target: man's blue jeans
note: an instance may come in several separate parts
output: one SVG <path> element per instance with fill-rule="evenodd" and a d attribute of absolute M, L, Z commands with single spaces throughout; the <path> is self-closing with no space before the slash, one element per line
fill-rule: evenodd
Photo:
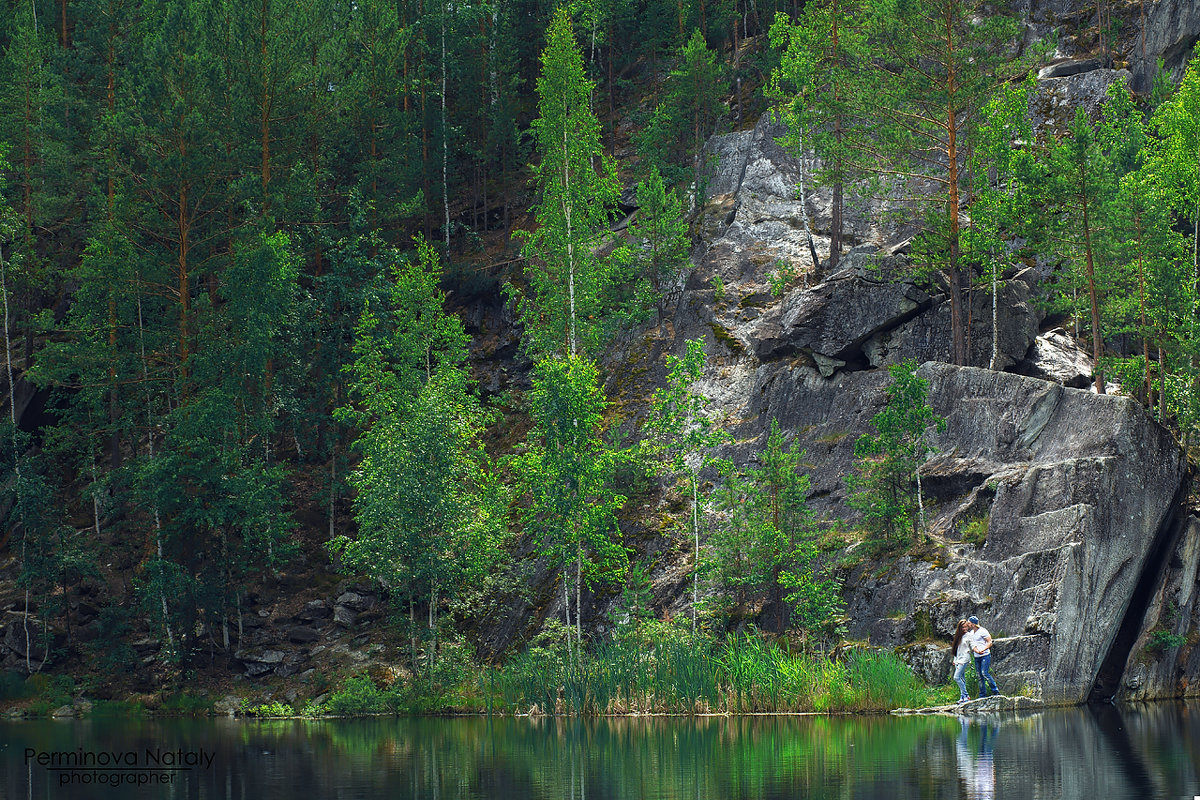
<path fill-rule="evenodd" d="M 990 672 L 991 656 L 990 652 L 982 656 L 975 656 L 975 662 L 976 668 L 979 679 L 979 698 L 987 697 L 987 687 L 990 687 L 993 694 L 1000 694 L 998 687 Z"/>

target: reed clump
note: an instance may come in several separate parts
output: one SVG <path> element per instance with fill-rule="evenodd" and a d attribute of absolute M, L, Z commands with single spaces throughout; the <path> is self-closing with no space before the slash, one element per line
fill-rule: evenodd
<path fill-rule="evenodd" d="M 942 691 L 928 687 L 892 652 L 859 648 L 835 652 L 792 652 L 778 642 L 753 632 L 719 637 L 680 629 L 667 624 L 653 623 L 617 633 L 610 638 L 586 648 L 569 648 L 565 632 L 552 628 L 479 685 L 495 687 L 486 707 L 509 712 L 552 715 L 845 712 L 870 712 L 940 703 Z"/>

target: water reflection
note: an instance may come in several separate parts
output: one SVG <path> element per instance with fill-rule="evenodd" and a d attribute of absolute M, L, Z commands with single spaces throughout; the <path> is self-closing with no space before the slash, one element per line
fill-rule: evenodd
<path fill-rule="evenodd" d="M 243 798 L 527 798 L 602 800 L 627 798 L 765 800 L 780 798 L 983 798 L 1034 797 L 1101 798 L 1187 796 L 1200 793 L 1200 705 L 1162 704 L 1132 708 L 1070 709 L 1005 719 L 850 717 L 776 717 L 565 720 L 551 719 L 378 719 L 345 721 L 107 720 L 0 723 L 0 798 Z M 140 771 L 169 781 L 129 788 L 101 784 L 98 769 L 90 782 L 69 777 L 87 772 L 24 758 L 31 751 L 37 754 L 135 753 Z M 146 769 L 147 751 L 176 754 L 177 764 L 169 774 Z M 188 760 L 188 753 L 202 753 L 208 760 Z M 110 779 L 130 765 L 102 773 Z"/>
<path fill-rule="evenodd" d="M 989 720 L 984 720 L 980 725 L 975 725 L 966 717 L 960 717 L 960 732 L 955 745 L 957 762 L 960 779 L 965 788 L 966 797 L 970 800 L 992 800 L 996 792 L 995 769 L 993 744 L 999 725 Z M 980 732 L 977 745 L 971 745 L 971 734 L 973 728 L 978 728 Z"/>

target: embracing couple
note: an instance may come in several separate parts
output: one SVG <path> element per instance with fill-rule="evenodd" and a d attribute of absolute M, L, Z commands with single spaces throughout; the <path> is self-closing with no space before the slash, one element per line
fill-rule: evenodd
<path fill-rule="evenodd" d="M 1001 694 L 990 672 L 992 639 L 988 631 L 980 625 L 977 616 L 972 616 L 966 620 L 960 620 L 956 628 L 952 648 L 954 655 L 953 662 L 955 667 L 954 678 L 960 689 L 959 704 L 969 700 L 965 678 L 967 666 L 973 658 L 979 681 L 980 698 L 986 697 L 988 686 L 993 694 Z"/>

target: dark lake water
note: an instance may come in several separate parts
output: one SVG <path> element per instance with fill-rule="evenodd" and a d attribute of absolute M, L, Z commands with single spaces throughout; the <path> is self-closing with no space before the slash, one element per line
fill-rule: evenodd
<path fill-rule="evenodd" d="M 492 798 L 740 800 L 754 798 L 1087 798 L 1091 800 L 1190 798 L 1200 794 L 1200 704 L 1164 703 L 1134 706 L 1052 710 L 1017 718 L 767 717 L 564 720 L 506 719 L 383 719 L 320 721 L 241 721 L 222 719 L 105 719 L 0 723 L 0 799 L 118 797 L 222 799 Z"/>

